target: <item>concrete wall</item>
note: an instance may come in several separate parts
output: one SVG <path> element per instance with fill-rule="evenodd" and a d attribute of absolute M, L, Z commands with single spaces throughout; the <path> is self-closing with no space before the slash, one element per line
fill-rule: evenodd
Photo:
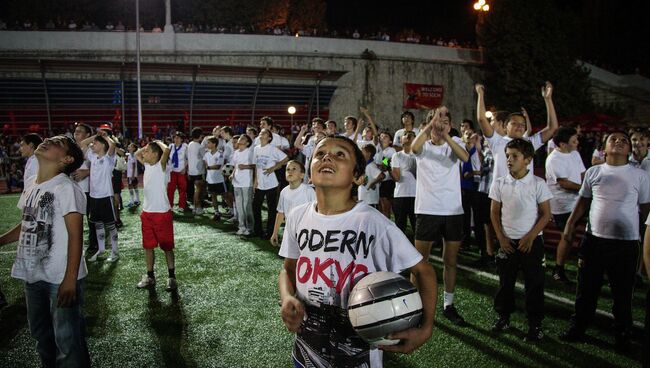
<path fill-rule="evenodd" d="M 475 102 L 473 83 L 481 78 L 479 51 L 424 45 L 358 40 L 279 36 L 205 34 L 142 33 L 141 38 L 141 62 L 148 62 L 196 65 L 223 65 L 343 71 L 348 72 L 336 82 L 322 82 L 338 86 L 330 105 L 330 118 L 340 121 L 346 115 L 358 115 L 360 106 L 368 106 L 376 121 L 383 127 L 397 129 L 402 108 L 404 83 L 438 84 L 444 86 L 444 103 L 450 108 L 455 120 L 473 116 Z M 136 34 L 123 32 L 0 32 L 0 53 L 3 57 L 116 61 L 133 62 Z M 199 75 L 198 80 L 255 83 L 254 79 L 203 76 Z M 0 77 L 16 77 L 15 71 L 0 70 Z M 360 56 L 367 49 L 377 56 L 371 60 Z M 163 75 L 148 75 L 146 79 L 169 79 Z M 284 83 L 288 81 L 263 79 L 263 83 Z M 426 111 L 415 111 L 417 120 L 423 118 Z M 48 75 L 48 77 L 76 77 L 68 72 L 64 75 Z M 76 78 L 99 78 L 81 73 Z M 294 83 L 314 84 L 314 81 L 290 81 Z"/>

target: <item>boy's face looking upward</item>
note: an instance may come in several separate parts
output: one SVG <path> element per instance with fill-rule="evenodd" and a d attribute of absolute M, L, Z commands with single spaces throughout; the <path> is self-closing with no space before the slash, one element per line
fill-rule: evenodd
<path fill-rule="evenodd" d="M 39 162 L 45 161 L 60 164 L 64 167 L 74 160 L 71 156 L 68 155 L 68 147 L 66 142 L 62 139 L 57 137 L 46 138 L 37 148 L 33 153 L 39 158 Z"/>
<path fill-rule="evenodd" d="M 91 147 L 93 153 L 98 154 L 102 154 L 106 153 L 107 149 L 107 148 L 104 143 L 96 139 L 95 139 Z"/>
<path fill-rule="evenodd" d="M 576 133 L 575 135 L 571 136 L 571 137 L 566 145 L 566 147 L 570 153 L 571 152 L 576 151 L 578 148 L 579 143 L 578 136 Z"/>
<path fill-rule="evenodd" d="M 527 168 L 531 161 L 533 157 L 525 158 L 522 152 L 515 148 L 506 148 L 506 156 L 508 169 L 511 174 L 516 177 L 520 177 L 526 172 Z"/>
<path fill-rule="evenodd" d="M 298 183 L 303 181 L 304 177 L 304 173 L 299 165 L 295 163 L 289 163 L 286 168 L 285 175 L 287 182 L 292 183 L 298 182 Z"/>
<path fill-rule="evenodd" d="M 158 155 L 153 151 L 149 145 L 148 145 L 143 149 L 142 154 L 143 160 L 148 164 L 153 165 L 157 163 L 159 159 Z"/>
<path fill-rule="evenodd" d="M 401 118 L 402 124 L 406 127 L 412 127 L 413 125 L 413 120 L 410 115 L 406 114 Z"/>
<path fill-rule="evenodd" d="M 348 143 L 342 139 L 326 138 L 318 143 L 314 151 L 310 167 L 312 182 L 317 188 L 331 188 L 350 189 L 357 179 L 354 173 L 356 162 L 355 152 L 353 147 Z"/>
<path fill-rule="evenodd" d="M 506 131 L 507 135 L 511 138 L 522 138 L 526 130 L 526 122 L 524 116 L 515 115 L 511 116 L 506 125 Z"/>
<path fill-rule="evenodd" d="M 627 157 L 630 151 L 630 142 L 628 139 L 628 137 L 621 133 L 613 133 L 608 136 L 606 141 L 605 152 L 607 156 L 615 155 L 619 155 Z"/>

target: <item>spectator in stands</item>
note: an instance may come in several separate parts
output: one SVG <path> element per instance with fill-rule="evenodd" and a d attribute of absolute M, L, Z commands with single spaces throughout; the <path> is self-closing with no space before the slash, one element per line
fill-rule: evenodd
<path fill-rule="evenodd" d="M 116 30 L 114 31 L 125 31 L 125 26 L 121 23 L 123 22 L 119 21 L 118 22 L 114 29 Z"/>
<path fill-rule="evenodd" d="M 68 30 L 73 31 L 77 30 L 77 25 L 75 21 L 74 20 L 70 20 L 67 27 L 68 27 Z"/>
<path fill-rule="evenodd" d="M 7 30 L 7 26 L 6 22 L 5 22 L 2 20 L 0 20 L 0 30 Z"/>
<path fill-rule="evenodd" d="M 51 18 L 45 25 L 45 29 L 48 30 L 54 30 L 56 27 L 54 22 Z"/>
<path fill-rule="evenodd" d="M 152 30 L 153 33 L 161 33 L 162 31 L 161 27 L 157 24 L 156 24 Z"/>
<path fill-rule="evenodd" d="M 357 32 L 359 31 L 355 29 L 352 35 L 352 38 L 357 39 L 359 39 L 361 37 L 359 32 Z"/>

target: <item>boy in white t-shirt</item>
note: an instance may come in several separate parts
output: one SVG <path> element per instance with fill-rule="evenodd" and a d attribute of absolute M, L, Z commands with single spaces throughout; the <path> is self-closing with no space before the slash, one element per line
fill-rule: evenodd
<path fill-rule="evenodd" d="M 145 167 L 143 179 L 143 187 L 144 201 L 141 214 L 142 230 L 142 242 L 145 253 L 145 258 L 147 273 L 137 285 L 141 289 L 155 286 L 154 261 L 154 249 L 159 246 L 164 252 L 168 270 L 168 279 L 165 291 L 174 292 L 177 288 L 175 269 L 173 218 L 171 207 L 166 192 L 167 185 L 166 180 L 166 167 L 171 150 L 160 141 L 155 141 L 136 151 L 135 156 Z"/>
<path fill-rule="evenodd" d="M 393 202 L 393 211 L 395 215 L 395 223 L 402 232 L 406 233 L 407 221 L 409 219 L 412 230 L 415 230 L 415 214 L 414 209 L 416 190 L 416 159 L 412 152 L 411 147 L 413 141 L 416 135 L 415 131 L 407 131 L 401 135 L 400 145 L 402 150 L 397 152 L 392 156 L 391 163 L 391 170 L 389 172 L 395 183 L 394 197 Z"/>
<path fill-rule="evenodd" d="M 214 213 L 212 220 L 216 221 L 220 221 L 221 217 L 220 217 L 218 201 L 218 194 L 223 196 L 226 191 L 224 179 L 222 172 L 222 168 L 225 161 L 223 150 L 218 150 L 219 140 L 216 136 L 211 136 L 207 138 L 207 152 L 205 152 L 203 159 L 206 172 L 207 191 L 211 197 Z"/>
<path fill-rule="evenodd" d="M 192 199 L 194 208 L 193 213 L 196 215 L 203 215 L 202 200 L 204 185 L 204 177 L 205 171 L 203 158 L 204 158 L 205 151 L 200 142 L 203 137 L 202 129 L 197 127 L 192 130 L 191 135 L 192 140 L 189 144 L 187 149 L 188 177 L 188 194 Z"/>
<path fill-rule="evenodd" d="M 544 243 L 541 233 L 551 218 L 550 202 L 552 195 L 543 179 L 537 177 L 527 168 L 534 155 L 534 148 L 529 141 L 520 138 L 509 141 L 506 147 L 506 153 L 509 175 L 496 179 L 488 197 L 492 198 L 491 209 L 491 218 L 500 247 L 497 252 L 496 261 L 500 284 L 493 303 L 499 317 L 492 328 L 492 332 L 501 332 L 509 328 L 510 316 L 515 310 L 514 288 L 519 269 L 523 270 L 526 293 L 526 311 L 529 328 L 524 341 L 539 341 L 544 335 L 541 325 L 544 315 L 544 269 L 543 265 L 544 251 Z"/>
<path fill-rule="evenodd" d="M 87 201 L 88 203 L 90 186 L 89 187 L 90 177 L 89 179 L 90 171 L 90 162 L 86 159 L 84 150 L 84 160 L 81 166 L 71 174 L 71 178 L 77 182 L 86 195 Z M 86 210 L 86 214 L 87 226 L 89 231 L 88 240 L 87 254 L 94 254 L 98 249 L 97 238 L 94 225 L 90 222 L 87 209 Z M 75 128 L 74 135 L 75 142 L 81 146 L 81 142 L 93 135 L 92 133 L 92 129 L 89 125 L 77 123 Z"/>
<path fill-rule="evenodd" d="M 69 177 L 84 161 L 82 150 L 72 139 L 65 136 L 57 136 L 47 139 L 34 151 L 39 164 L 39 171 L 29 179 L 19 200 L 18 207 L 22 212 L 22 221 L 0 237 L 0 245 L 18 241 L 15 261 L 11 272 L 13 277 L 24 281 L 27 310 L 27 318 L 32 336 L 37 340 L 37 348 L 43 367 L 90 367 L 90 361 L 85 336 L 83 310 L 83 282 L 87 274 L 86 264 L 82 257 L 83 247 L 83 217 L 86 207 L 86 198 L 81 188 Z"/>
<path fill-rule="evenodd" d="M 630 152 L 630 139 L 625 132 L 616 132 L 609 135 L 605 144 L 606 163 L 590 167 L 585 174 L 578 201 L 567 222 L 564 232 L 564 236 L 570 244 L 575 234 L 576 224 L 589 209 L 588 225 L 578 253 L 578 281 L 575 304 L 575 311 L 569 329 L 560 335 L 561 339 L 567 341 L 577 341 L 581 340 L 595 312 L 599 293 L 602 286 L 604 273 L 606 272 L 613 298 L 614 330 L 617 348 L 628 350 L 631 330 L 633 321 L 631 304 L 639 251 L 639 209 L 644 219 L 650 210 L 650 177 L 646 171 L 628 165 L 628 156 Z"/>
<path fill-rule="evenodd" d="M 419 133 L 419 129 L 416 127 L 414 127 L 415 121 L 415 117 L 413 113 L 409 111 L 404 111 L 401 115 L 400 119 L 402 126 L 402 128 L 396 131 L 393 140 L 393 146 L 397 151 L 403 148 L 402 142 L 402 138 L 406 133 L 412 132 L 415 136 Z"/>
<path fill-rule="evenodd" d="M 504 176 L 508 174 L 506 158 L 505 157 L 505 146 L 511 140 L 517 138 L 523 138 L 528 140 L 532 143 L 535 150 L 543 146 L 546 142 L 552 138 L 558 128 L 558 122 L 552 98 L 553 87 L 550 82 L 546 82 L 541 91 L 547 110 L 547 126 L 539 132 L 529 137 L 525 137 L 527 126 L 527 119 L 523 112 L 517 112 L 509 114 L 505 121 L 506 123 L 505 127 L 506 135 L 502 136 L 496 131 L 485 116 L 486 111 L 484 99 L 485 89 L 483 85 L 479 84 L 474 85 L 477 93 L 477 119 L 483 134 L 494 156 L 494 169 L 493 171 L 494 179 Z M 529 166 L 529 171 L 534 171 L 532 161 Z"/>
<path fill-rule="evenodd" d="M 368 144 L 363 146 L 361 150 L 366 161 L 365 174 L 364 182 L 358 186 L 358 200 L 366 203 L 372 207 L 377 209 L 380 201 L 379 190 L 385 175 L 374 162 L 374 158 L 376 154 L 376 149 L 374 144 Z"/>
<path fill-rule="evenodd" d="M 38 134 L 32 133 L 24 135 L 20 142 L 20 146 L 19 150 L 23 158 L 27 158 L 24 169 L 23 174 L 23 183 L 26 183 L 29 178 L 36 175 L 38 172 L 38 161 L 34 153 L 37 148 L 43 141 L 41 137 Z"/>
<path fill-rule="evenodd" d="M 361 185 L 365 172 L 365 159 L 354 141 L 338 136 L 324 138 L 316 145 L 310 167 L 317 200 L 297 207 L 289 214 L 279 255 L 285 258 L 283 269 L 278 277 L 281 302 L 281 317 L 288 330 L 297 334 L 292 356 L 294 366 L 329 367 L 349 366 L 360 367 L 382 367 L 382 351 L 409 353 L 425 343 L 432 334 L 436 300 L 436 280 L 434 270 L 395 225 L 379 212 L 362 202 L 356 202 L 352 195 L 353 185 Z M 423 317 L 419 327 L 392 334 L 389 338 L 402 340 L 398 345 L 371 347 L 354 332 L 347 316 L 347 303 L 350 290 L 366 274 L 378 271 L 400 272 L 409 269 L 422 297 Z M 332 323 L 321 324 L 322 319 Z"/>
<path fill-rule="evenodd" d="M 262 129 L 259 136 L 260 145 L 254 147 L 253 160 L 255 166 L 253 207 L 255 236 L 265 239 L 270 239 L 273 231 L 274 224 L 274 220 L 276 216 L 278 195 L 277 188 L 279 184 L 275 172 L 288 162 L 288 158 L 286 154 L 278 148 L 271 144 L 273 137 L 271 131 L 267 129 Z M 264 199 L 266 197 L 268 212 L 266 231 L 263 232 L 261 212 Z"/>
<path fill-rule="evenodd" d="M 285 173 L 288 184 L 281 192 L 278 203 L 274 229 L 270 241 L 274 246 L 278 246 L 279 229 L 285 219 L 285 214 L 289 214 L 294 208 L 302 204 L 315 201 L 315 191 L 311 186 L 303 183 L 303 179 L 305 175 L 305 167 L 302 163 L 292 160 L 287 163 Z"/>
<path fill-rule="evenodd" d="M 429 256 L 433 242 L 443 238 L 444 280 L 444 293 L 443 316 L 458 326 L 467 326 L 466 322 L 459 314 L 454 305 L 454 293 L 456 284 L 457 258 L 462 238 L 462 217 L 463 213 L 460 183 L 460 162 L 467 162 L 470 157 L 460 139 L 449 135 L 451 125 L 447 108 L 443 106 L 427 115 L 427 124 L 422 128 L 412 144 L 412 150 L 416 158 L 417 168 L 415 210 L 416 218 L 415 245 L 425 259 Z"/>
<path fill-rule="evenodd" d="M 253 201 L 253 178 L 255 167 L 253 159 L 253 141 L 246 133 L 239 136 L 237 144 L 237 150 L 233 152 L 231 163 L 234 169 L 230 177 L 233 186 L 235 198 L 234 202 L 238 219 L 238 228 L 237 235 L 250 235 L 254 229 L 252 201 Z"/>
<path fill-rule="evenodd" d="M 107 258 L 107 262 L 113 262 L 119 259 L 118 246 L 118 234 L 117 230 L 114 203 L 114 190 L 112 184 L 112 174 L 116 160 L 116 145 L 105 130 L 98 129 L 97 134 L 81 142 L 82 149 L 86 148 L 86 157 L 90 163 L 90 189 L 88 203 L 89 220 L 94 224 L 97 237 L 98 251 L 87 260 L 94 263 L 105 251 L 105 242 L 108 237 L 111 242 L 111 255 Z"/>
<path fill-rule="evenodd" d="M 127 182 L 129 190 L 130 200 L 126 207 L 130 207 L 129 208 L 134 206 L 136 207 L 140 205 L 139 191 L 138 186 L 138 162 L 135 156 L 135 152 L 137 151 L 137 147 L 135 143 L 131 143 L 127 148 L 128 151 L 127 156 L 127 171 L 126 169 L 127 177 Z"/>
<path fill-rule="evenodd" d="M 578 145 L 578 136 L 575 129 L 567 127 L 560 127 L 554 137 L 555 148 L 548 156 L 545 163 L 546 181 L 553 195 L 551 202 L 551 211 L 555 225 L 559 230 L 563 231 L 567 220 L 579 197 L 578 192 L 581 186 L 583 177 L 586 170 L 577 149 Z M 572 284 L 565 274 L 564 265 L 571 245 L 562 238 L 558 244 L 556 251 L 556 264 L 553 276 L 555 280 L 568 284 Z"/>

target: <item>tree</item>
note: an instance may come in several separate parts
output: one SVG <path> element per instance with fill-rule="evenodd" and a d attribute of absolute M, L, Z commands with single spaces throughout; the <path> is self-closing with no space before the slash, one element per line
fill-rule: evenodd
<path fill-rule="evenodd" d="M 530 0 L 523 2 L 516 0 L 495 0 L 489 13 L 480 15 L 486 17 L 477 24 L 478 41 L 484 50 L 487 72 L 486 85 L 489 90 L 490 103 L 503 110 L 518 111 L 521 106 L 525 106 L 537 122 L 542 122 L 545 115 L 544 103 L 539 94 L 539 89 L 547 79 L 555 85 L 554 100 L 559 115 L 574 115 L 593 110 L 593 103 L 589 92 L 590 84 L 588 71 L 577 64 L 577 20 L 572 14 L 560 11 L 552 1 L 542 0 Z"/>

